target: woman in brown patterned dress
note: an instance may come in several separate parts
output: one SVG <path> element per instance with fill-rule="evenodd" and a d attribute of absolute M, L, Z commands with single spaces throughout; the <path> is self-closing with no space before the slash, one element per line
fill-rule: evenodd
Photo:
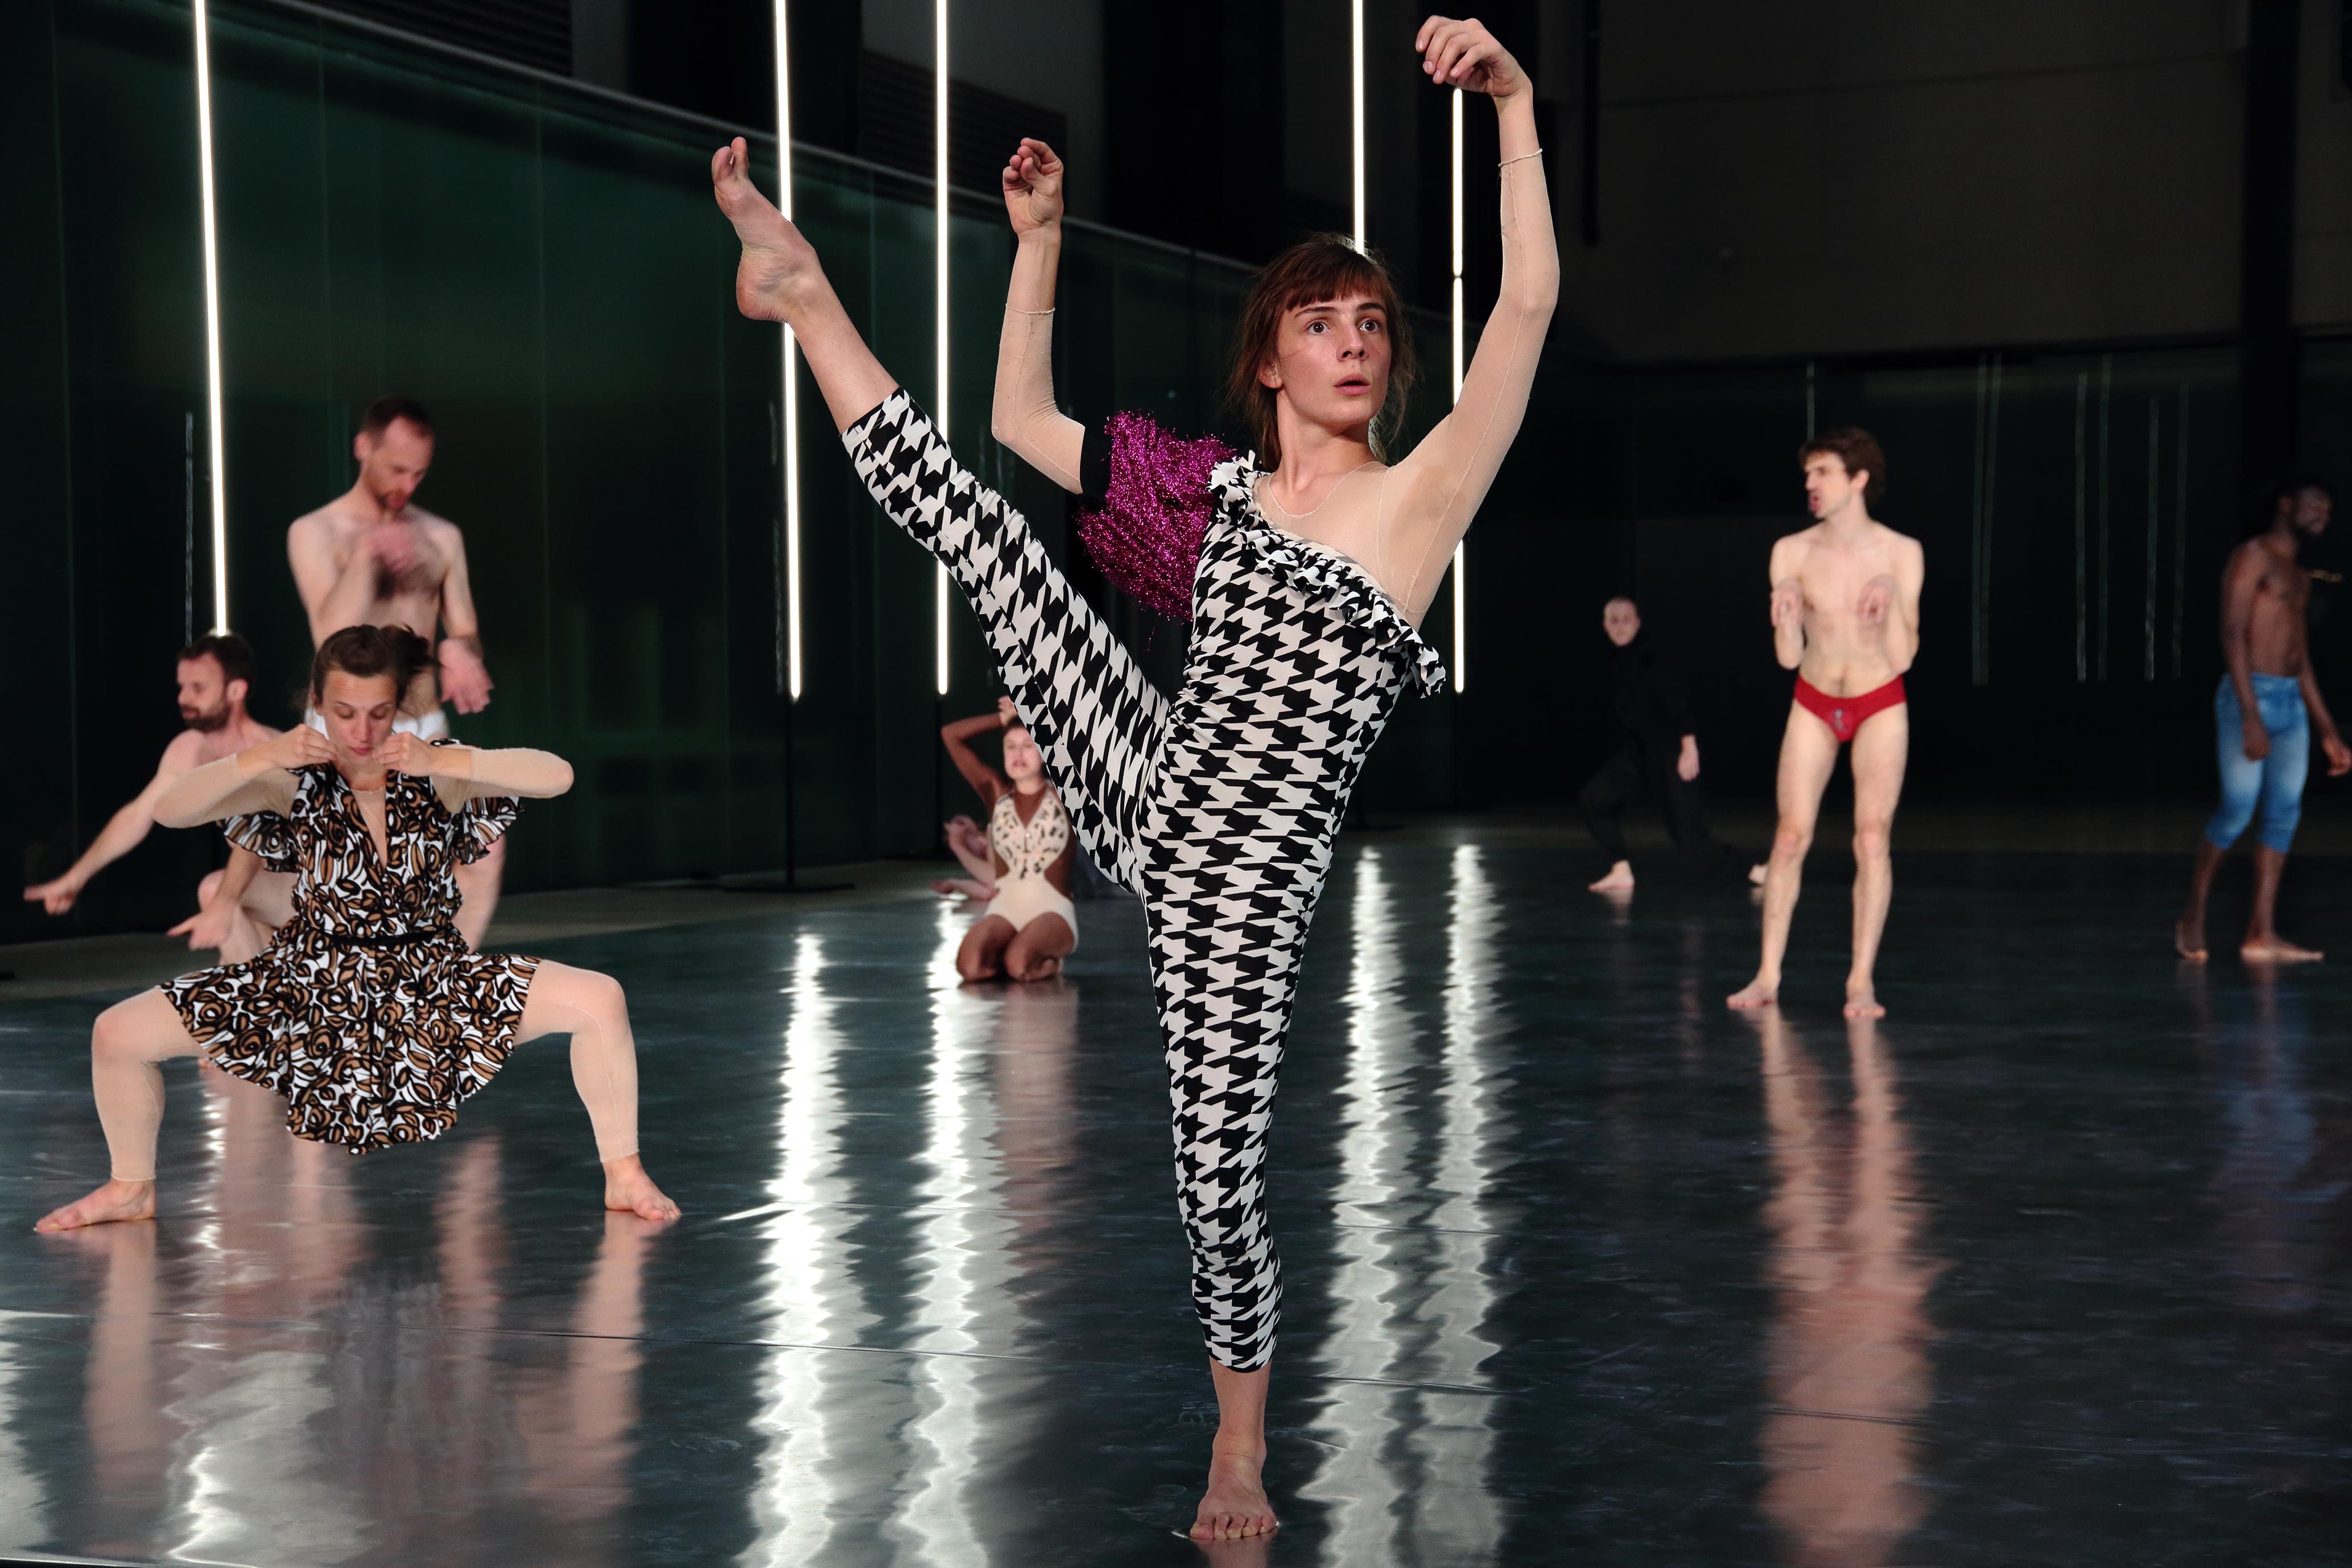
<path fill-rule="evenodd" d="M 605 1207 L 665 1221 L 679 1213 L 646 1173 L 636 1150 L 635 1047 L 621 987 L 608 976 L 536 958 L 472 952 L 450 923 L 459 902 L 454 868 L 481 857 L 518 815 L 517 797 L 551 798 L 571 787 L 570 764 L 544 751 L 473 749 L 392 732 L 400 698 L 432 654 L 404 628 L 361 626 L 331 636 L 314 659 L 310 694 L 328 732 L 304 726 L 189 773 L 157 803 L 157 820 L 178 827 L 225 819 L 226 836 L 276 868 L 299 873 L 293 917 L 256 960 L 194 973 L 108 1008 L 92 1031 L 93 1089 L 113 1165 L 110 1181 L 37 1223 L 44 1232 L 154 1215 L 154 1149 L 164 1100 L 160 1060 L 203 1054 L 225 1070 L 287 1096 L 292 1132 L 360 1152 L 438 1137 L 522 1041 L 569 1033 L 574 1082 L 588 1110 L 605 1173 Z"/>

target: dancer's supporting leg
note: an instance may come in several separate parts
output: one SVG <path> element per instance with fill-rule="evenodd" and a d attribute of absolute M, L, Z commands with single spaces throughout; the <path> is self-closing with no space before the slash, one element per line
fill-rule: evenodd
<path fill-rule="evenodd" d="M 678 1217 L 678 1206 L 659 1191 L 644 1169 L 637 1145 L 637 1078 L 633 1037 L 623 989 L 609 975 L 542 960 L 533 976 L 516 1037 L 519 1045 L 549 1034 L 569 1034 L 574 1086 L 588 1110 L 605 1177 L 605 1208 L 635 1214 L 647 1220 L 665 1221 Z"/>
<path fill-rule="evenodd" d="M 1740 1009 L 1770 1005 L 1777 1001 L 1790 923 L 1801 888 L 1803 863 L 1812 843 L 1821 802 L 1834 768 L 1840 748 L 1837 738 L 1819 718 L 1792 701 L 1784 735 L 1776 785 L 1778 822 L 1767 867 L 1763 915 L 1761 963 L 1755 980 L 1727 999 L 1730 1006 Z"/>
<path fill-rule="evenodd" d="M 93 1026 L 91 1052 L 93 1090 L 111 1163 L 110 1180 L 80 1199 L 49 1213 L 36 1224 L 37 1231 L 58 1231 L 108 1222 L 149 1219 L 155 1214 L 155 1150 L 165 1091 L 157 1063 L 173 1058 L 199 1055 L 201 1047 L 186 1029 L 168 997 L 160 990 L 147 990 L 105 1010 Z"/>
<path fill-rule="evenodd" d="M 1643 760 L 1638 742 L 1629 742 L 1610 759 L 1582 788 L 1578 801 L 1589 832 L 1610 861 L 1603 877 L 1589 885 L 1589 891 L 1630 891 L 1635 885 L 1629 849 L 1620 819 L 1625 807 L 1642 797 L 1645 778 Z"/>
<path fill-rule="evenodd" d="M 1843 1012 L 1848 1018 L 1882 1018 L 1886 1011 L 1874 996 L 1874 963 L 1888 913 L 1892 892 L 1891 827 L 1906 769 L 1908 740 L 1908 705 L 1885 709 L 1864 721 L 1852 742 L 1851 761 L 1854 782 L 1854 854 L 1858 869 L 1853 892 L 1853 950 Z"/>

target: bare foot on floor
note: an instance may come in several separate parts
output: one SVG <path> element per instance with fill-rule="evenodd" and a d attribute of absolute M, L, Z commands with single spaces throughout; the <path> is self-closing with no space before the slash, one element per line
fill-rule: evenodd
<path fill-rule="evenodd" d="M 110 1181 L 79 1200 L 51 1212 L 36 1224 L 37 1232 L 57 1232 L 111 1222 L 152 1220 L 156 1206 L 154 1183 Z"/>
<path fill-rule="evenodd" d="M 1760 889 L 1766 884 L 1768 871 L 1767 863 L 1758 863 L 1748 868 L 1748 879 L 1751 886 Z"/>
<path fill-rule="evenodd" d="M 2321 952 L 2301 948 L 2273 935 L 2265 939 L 2250 940 L 2241 947 L 2241 954 L 2243 961 L 2250 963 L 2290 963 L 2320 962 L 2324 956 Z"/>
<path fill-rule="evenodd" d="M 1588 890 L 1595 892 L 1631 891 L 1635 888 L 1635 880 L 1629 863 L 1622 860 L 1613 863 L 1601 879 L 1588 885 Z"/>
<path fill-rule="evenodd" d="M 1190 1537 L 1197 1542 L 1238 1540 L 1268 1535 L 1279 1527 L 1260 1481 L 1263 1458 L 1238 1453 L 1213 1453 L 1209 1485 L 1199 1507 Z"/>
<path fill-rule="evenodd" d="M 1772 1005 L 1777 1003 L 1778 981 L 1768 982 L 1759 976 L 1747 986 L 1727 997 L 1727 1005 L 1734 1010 L 1752 1010 Z"/>
<path fill-rule="evenodd" d="M 782 321 L 795 287 L 805 278 L 822 275 L 816 254 L 801 234 L 757 188 L 749 176 L 747 147 L 740 137 L 714 154 L 711 170 L 715 198 L 737 232 L 742 249 L 736 284 L 737 303 L 741 313 L 755 320 Z"/>
<path fill-rule="evenodd" d="M 2182 959 L 2197 963 L 2207 962 L 2209 955 L 2200 921 L 2193 927 L 2187 918 L 2176 921 L 2174 933 L 2176 952 Z"/>
<path fill-rule="evenodd" d="M 682 1211 L 654 1184 L 637 1155 L 605 1163 L 606 1184 L 604 1205 L 606 1210 L 633 1213 L 648 1221 L 666 1222 L 677 1219 Z"/>
<path fill-rule="evenodd" d="M 1849 981 L 1846 998 L 1843 1011 L 1845 1017 L 1852 1019 L 1877 1019 L 1886 1016 L 1886 1008 L 1876 1000 L 1873 985 L 1866 981 L 1857 983 Z"/>

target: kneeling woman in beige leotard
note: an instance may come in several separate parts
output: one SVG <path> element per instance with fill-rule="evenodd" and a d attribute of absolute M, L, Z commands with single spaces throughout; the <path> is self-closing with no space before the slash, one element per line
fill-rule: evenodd
<path fill-rule="evenodd" d="M 944 725 L 940 735 L 957 768 L 988 808 L 988 833 L 995 878 L 995 894 L 960 947 L 958 971 L 968 982 L 1004 976 L 1023 982 L 1050 978 L 1076 945 L 1075 908 L 1067 892 L 1075 850 L 1068 816 L 1043 771 L 1043 757 L 1008 698 L 1002 698 L 997 711 Z M 991 729 L 1002 730 L 1003 773 L 991 767 L 969 746 L 970 738 Z"/>

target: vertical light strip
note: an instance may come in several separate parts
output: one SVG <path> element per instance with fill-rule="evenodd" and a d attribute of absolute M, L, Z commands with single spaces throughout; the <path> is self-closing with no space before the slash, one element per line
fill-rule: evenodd
<path fill-rule="evenodd" d="M 204 302 L 205 315 L 209 431 L 208 447 L 211 475 L 214 631 L 229 631 L 227 534 L 224 408 L 208 40 L 207 0 L 195 0 L 193 6 L 198 117 Z"/>
<path fill-rule="evenodd" d="M 1465 374 L 1465 92 L 1455 89 L 1451 106 L 1451 292 L 1452 385 L 1453 400 L 1458 404 Z M 1453 686 L 1457 694 L 1465 690 L 1466 680 L 1465 587 L 1466 542 L 1457 543 L 1453 561 L 1453 610 L 1454 619 Z"/>
<path fill-rule="evenodd" d="M 801 697 L 803 685 L 802 595 L 800 561 L 801 524 L 795 341 L 789 322 L 781 331 L 782 414 L 781 445 L 782 453 L 788 694 L 795 701 Z M 773 10 L 775 93 L 779 159 L 778 205 L 787 221 L 793 217 L 793 181 L 786 0 L 775 0 Z"/>
<path fill-rule="evenodd" d="M 1354 242 L 1360 250 L 1368 246 L 1368 222 L 1366 192 L 1364 0 L 1351 0 L 1351 185 Z"/>
<path fill-rule="evenodd" d="M 935 328 L 936 352 L 934 418 L 942 441 L 950 437 L 950 377 L 949 254 L 950 198 L 949 153 L 949 0 L 934 0 L 935 68 L 934 118 L 935 147 Z M 949 574 L 943 563 L 935 571 L 935 690 L 943 697 L 949 690 Z"/>

